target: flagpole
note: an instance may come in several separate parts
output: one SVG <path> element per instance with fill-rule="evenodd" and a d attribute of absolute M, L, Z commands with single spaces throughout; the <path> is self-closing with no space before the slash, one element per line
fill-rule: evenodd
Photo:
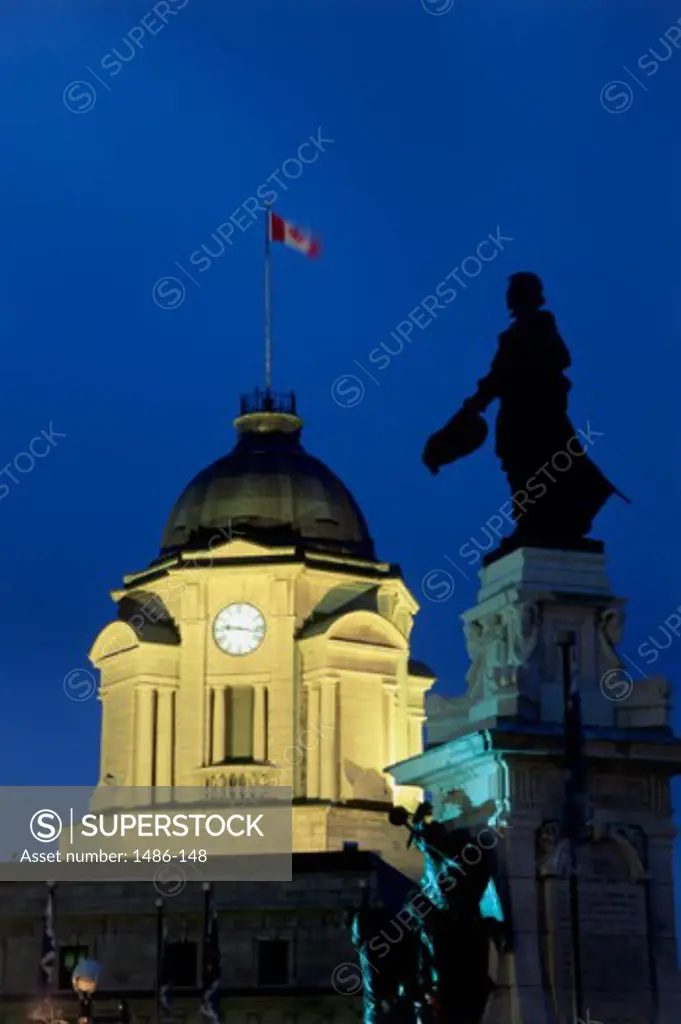
<path fill-rule="evenodd" d="M 157 957 L 156 986 L 156 1016 L 157 1024 L 161 1023 L 161 997 L 162 975 L 163 950 L 164 936 L 164 900 L 159 897 L 156 901 L 157 912 L 156 929 Z"/>
<path fill-rule="evenodd" d="M 271 317 L 271 217 L 270 204 L 265 202 L 265 245 L 264 268 L 264 341 L 266 397 L 269 397 L 272 383 L 272 340 Z"/>

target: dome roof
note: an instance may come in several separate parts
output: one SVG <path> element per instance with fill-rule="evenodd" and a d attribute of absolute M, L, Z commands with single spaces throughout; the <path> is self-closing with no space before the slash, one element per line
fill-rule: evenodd
<path fill-rule="evenodd" d="M 351 493 L 324 463 L 307 453 L 299 442 L 302 422 L 295 414 L 295 398 L 275 399 L 267 391 L 263 397 L 256 392 L 255 402 L 242 400 L 242 415 L 235 420 L 239 440 L 232 451 L 202 471 L 189 483 L 172 510 L 162 539 L 161 557 L 179 551 L 211 548 L 230 535 L 272 545 L 300 544 L 323 552 L 350 555 L 373 560 L 375 556 L 373 543 L 363 516 Z"/>

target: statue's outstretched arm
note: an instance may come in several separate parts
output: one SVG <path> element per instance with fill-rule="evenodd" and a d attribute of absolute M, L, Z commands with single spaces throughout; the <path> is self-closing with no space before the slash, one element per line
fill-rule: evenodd
<path fill-rule="evenodd" d="M 498 396 L 494 381 L 491 374 L 486 377 L 478 381 L 478 388 L 475 394 L 464 401 L 464 406 L 471 409 L 476 412 L 483 412 L 491 402 Z"/>
<path fill-rule="evenodd" d="M 493 400 L 499 397 L 500 389 L 500 381 L 505 358 L 504 350 L 501 342 L 494 358 L 489 372 L 486 376 L 479 380 L 476 393 L 464 402 L 464 406 L 478 412 L 483 412 Z"/>

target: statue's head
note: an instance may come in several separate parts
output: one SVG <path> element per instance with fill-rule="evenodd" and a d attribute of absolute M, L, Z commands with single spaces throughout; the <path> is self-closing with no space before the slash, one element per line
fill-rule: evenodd
<path fill-rule="evenodd" d="M 544 304 L 543 286 L 539 277 L 531 272 L 520 272 L 510 275 L 506 298 L 507 306 L 513 317 L 536 311 Z"/>

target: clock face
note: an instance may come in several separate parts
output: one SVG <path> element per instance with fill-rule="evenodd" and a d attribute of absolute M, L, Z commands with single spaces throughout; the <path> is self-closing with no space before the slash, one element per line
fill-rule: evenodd
<path fill-rule="evenodd" d="M 256 650 L 264 639 L 265 631 L 265 620 L 263 615 L 255 606 L 245 603 L 234 603 L 222 609 L 215 618 L 213 629 L 214 638 L 219 648 L 226 653 L 233 655 L 242 655 L 250 653 Z"/>

